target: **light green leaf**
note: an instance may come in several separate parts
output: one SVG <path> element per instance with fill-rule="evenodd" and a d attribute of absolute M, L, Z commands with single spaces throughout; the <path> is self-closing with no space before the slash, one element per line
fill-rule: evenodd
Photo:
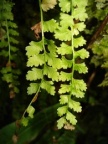
<path fill-rule="evenodd" d="M 21 120 L 21 124 L 26 127 L 27 126 L 29 121 L 28 117 L 25 118 L 24 116 Z"/>
<path fill-rule="evenodd" d="M 82 80 L 77 79 L 73 79 L 72 88 L 77 90 L 86 91 L 87 87 L 85 82 L 81 79 Z"/>
<path fill-rule="evenodd" d="M 86 21 L 84 20 L 88 18 L 88 15 L 87 15 L 85 7 L 79 7 L 81 8 L 78 7 L 76 8 L 75 8 L 73 12 L 73 16 L 75 19 L 79 19 L 81 21 Z"/>
<path fill-rule="evenodd" d="M 30 105 L 29 107 L 28 105 L 27 112 L 29 117 L 32 118 L 33 118 L 33 115 L 35 111 L 35 108 L 34 107 Z"/>
<path fill-rule="evenodd" d="M 57 109 L 57 113 L 59 117 L 60 115 L 60 117 L 64 115 L 65 113 L 66 115 L 67 109 L 67 104 L 66 106 L 62 106 Z"/>
<path fill-rule="evenodd" d="M 85 92 L 75 89 L 72 89 L 71 94 L 77 98 L 83 98 L 85 94 Z"/>
<path fill-rule="evenodd" d="M 66 122 L 66 121 L 65 117 L 61 117 L 58 121 L 57 119 L 57 125 L 58 129 L 61 129 L 64 125 Z"/>
<path fill-rule="evenodd" d="M 61 43 L 60 47 L 57 48 L 57 53 L 62 55 L 71 54 L 72 54 L 72 50 L 71 46 L 67 45 L 67 44 L 62 42 L 62 45 Z"/>
<path fill-rule="evenodd" d="M 31 41 L 29 44 L 30 45 L 26 47 L 26 52 L 27 50 L 26 55 L 29 57 L 34 55 L 38 55 L 43 49 L 42 45 L 42 41 L 38 42 Z"/>
<path fill-rule="evenodd" d="M 63 104 L 61 105 L 68 103 L 68 99 L 69 95 L 60 95 L 60 101 L 59 99 L 60 103 L 61 104 Z"/>
<path fill-rule="evenodd" d="M 53 86 L 53 82 L 51 81 L 47 81 L 43 80 L 41 84 L 41 88 L 46 90 L 49 94 L 54 95 L 55 93 L 55 87 Z"/>
<path fill-rule="evenodd" d="M 81 50 L 75 51 L 75 58 L 80 57 L 82 59 L 88 58 L 89 56 L 89 52 L 83 48 Z"/>
<path fill-rule="evenodd" d="M 84 7 L 87 6 L 88 2 L 88 0 L 78 1 L 80 0 L 73 0 L 73 4 L 76 8 L 76 6 L 80 7 Z"/>
<path fill-rule="evenodd" d="M 61 84 L 61 86 L 59 90 L 59 91 L 60 94 L 64 94 L 68 92 L 70 92 L 70 85 L 65 84 Z"/>
<path fill-rule="evenodd" d="M 34 68 L 33 68 L 27 72 L 26 79 L 31 81 L 39 79 L 42 79 L 43 75 L 42 69 Z"/>
<path fill-rule="evenodd" d="M 74 47 L 77 48 L 80 46 L 83 46 L 85 43 L 86 45 L 86 43 L 85 39 L 81 36 L 80 37 L 74 38 L 73 43 L 74 43 Z"/>
<path fill-rule="evenodd" d="M 54 32 L 57 27 L 58 27 L 58 22 L 57 24 L 56 20 L 52 19 L 48 21 L 44 21 L 43 25 L 44 27 L 44 32 Z"/>
<path fill-rule="evenodd" d="M 46 65 L 44 65 L 44 75 L 45 75 L 49 76 L 47 77 L 50 78 L 54 81 L 58 81 L 59 76 L 59 72 L 58 74 L 57 69 L 54 68 Z"/>
<path fill-rule="evenodd" d="M 49 10 L 49 9 L 53 9 L 57 3 L 57 0 L 42 0 L 42 4 L 41 5 L 44 12 L 45 10 L 45 12 Z"/>
<path fill-rule="evenodd" d="M 74 110 L 76 112 L 81 112 L 82 108 L 79 102 L 73 101 L 75 100 L 70 99 L 69 102 L 69 108 Z"/>
<path fill-rule="evenodd" d="M 62 68 L 62 62 L 60 58 L 54 57 L 54 55 L 49 53 L 46 53 L 45 59 L 49 66 L 54 66 L 52 67 L 58 69 Z"/>
<path fill-rule="evenodd" d="M 27 90 L 28 95 L 30 95 L 36 93 L 39 87 L 39 84 L 37 83 L 30 83 L 30 84 Z"/>
<path fill-rule="evenodd" d="M 74 69 L 80 73 L 84 73 L 84 74 L 88 72 L 88 68 L 86 67 L 85 63 L 81 63 L 79 64 L 75 64 L 75 65 Z"/>
<path fill-rule="evenodd" d="M 28 67 L 39 66 L 40 64 L 40 66 L 44 64 L 44 55 L 42 54 L 37 54 L 39 55 L 34 55 L 28 59 L 27 65 Z"/>
<path fill-rule="evenodd" d="M 48 51 L 49 51 L 51 55 L 56 56 L 56 46 L 53 40 L 50 40 L 45 38 L 45 43 L 46 43 L 48 47 Z"/>
<path fill-rule="evenodd" d="M 70 81 L 72 76 L 72 73 L 69 73 L 61 71 L 60 73 L 59 80 L 62 81 Z"/>
<path fill-rule="evenodd" d="M 85 25 L 84 22 L 80 22 L 75 24 L 74 23 L 73 29 L 77 29 L 79 31 L 83 31 L 85 29 Z M 79 34 L 79 33 L 78 32 L 78 34 Z"/>
<path fill-rule="evenodd" d="M 63 12 L 68 12 L 66 13 L 70 12 L 70 1 L 68 0 L 59 0 L 59 5 L 61 9 Z"/>
<path fill-rule="evenodd" d="M 62 27 L 59 27 L 59 29 L 55 30 L 55 35 L 54 33 L 55 38 L 60 40 L 63 41 L 70 41 L 71 39 L 71 31 L 69 29 L 65 29 L 62 25 Z"/>
<path fill-rule="evenodd" d="M 60 13 L 60 17 L 61 21 L 60 22 L 60 26 L 64 28 L 64 29 L 68 28 L 67 29 L 72 27 L 72 26 L 74 22 L 73 21 L 73 17 L 71 15 L 64 13 Z"/>
<path fill-rule="evenodd" d="M 66 119 L 69 120 L 72 125 L 76 125 L 77 121 L 75 116 L 70 112 L 68 111 L 66 115 Z"/>
<path fill-rule="evenodd" d="M 61 63 L 63 69 L 71 68 L 72 66 L 72 60 L 70 60 L 66 59 L 63 55 Z"/>

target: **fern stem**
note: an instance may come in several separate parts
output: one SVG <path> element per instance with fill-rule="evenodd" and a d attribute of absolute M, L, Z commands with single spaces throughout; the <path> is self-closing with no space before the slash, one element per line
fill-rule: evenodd
<path fill-rule="evenodd" d="M 41 0 L 39 0 L 40 11 L 41 17 L 41 30 L 42 38 L 42 42 L 44 51 L 45 53 L 44 41 L 45 41 L 44 38 L 44 33 L 43 20 L 43 14 L 41 6 Z"/>
<path fill-rule="evenodd" d="M 72 70 L 70 71 L 72 71 L 70 84 L 72 88 L 73 83 L 74 71 L 75 60 L 74 53 L 75 53 L 74 49 L 74 45 L 73 38 L 74 40 L 73 29 L 73 24 L 71 26 L 71 42 L 72 56 Z M 71 0 L 71 17 L 73 14 L 73 0 Z M 68 108 L 69 108 L 69 102 L 71 98 L 71 92 L 70 90 L 70 94 L 68 98 Z M 73 18 L 72 17 L 72 21 L 73 23 Z M 68 110 L 68 109 L 67 109 L 67 110 Z"/>
<path fill-rule="evenodd" d="M 45 60 L 45 49 L 44 42 L 45 44 L 44 33 L 43 20 L 43 14 L 41 6 L 41 0 L 39 0 L 39 4 L 41 17 L 41 26 L 42 40 L 42 45 L 44 52 L 44 62 Z M 40 90 L 43 79 L 43 78 L 42 78 L 39 86 L 37 91 L 35 95 L 32 99 L 28 106 L 24 112 L 22 118 L 24 117 L 25 113 L 26 113 L 28 108 L 33 102 L 37 100 L 38 94 Z M 43 67 L 43 76 L 44 78 L 44 65 Z"/>
<path fill-rule="evenodd" d="M 44 31 L 43 20 L 44 22 L 43 17 L 43 13 L 41 5 L 41 0 L 39 0 L 40 11 L 41 19 L 41 28 L 42 40 L 42 44 L 44 52 L 44 62 L 46 62 L 45 54 L 46 50 L 45 49 L 45 45 L 43 44 L 45 44 Z M 43 75 L 44 73 L 44 65 L 43 67 Z"/>
<path fill-rule="evenodd" d="M 9 59 L 9 64 L 10 62 L 10 48 L 11 50 L 10 41 L 9 32 L 8 23 L 6 19 L 6 25 L 7 35 L 8 43 L 8 47 Z"/>
<path fill-rule="evenodd" d="M 72 63 L 72 79 L 71 79 L 73 83 L 74 70 L 75 61 L 74 54 L 75 53 L 74 49 L 74 45 L 73 38 L 74 40 L 73 29 L 73 25 L 71 25 L 71 35 L 72 33 L 71 37 L 71 41 L 72 55 L 73 56 Z M 71 17 L 73 14 L 73 0 L 71 0 Z M 72 21 L 73 23 L 73 20 Z"/>

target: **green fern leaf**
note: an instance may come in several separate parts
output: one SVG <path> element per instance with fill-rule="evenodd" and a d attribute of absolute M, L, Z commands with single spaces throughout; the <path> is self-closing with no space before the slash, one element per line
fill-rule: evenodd
<path fill-rule="evenodd" d="M 27 91 L 28 95 L 29 95 L 33 94 L 37 92 L 39 87 L 39 83 L 30 83 L 29 88 L 28 86 Z"/>
<path fill-rule="evenodd" d="M 12 28 L 17 28 L 18 27 L 17 24 L 11 21 L 8 21 L 8 26 Z"/>
<path fill-rule="evenodd" d="M 103 82 L 98 85 L 104 87 L 108 86 L 108 71 L 105 75 L 105 77 L 103 81 L 101 81 Z"/>
<path fill-rule="evenodd" d="M 58 121 L 57 119 L 57 125 L 58 129 L 61 129 L 64 125 L 66 122 L 66 121 L 65 117 L 61 117 Z"/>
<path fill-rule="evenodd" d="M 79 31 L 83 31 L 85 29 L 85 25 L 84 22 L 80 22 L 75 24 L 74 25 L 74 29 L 77 29 Z"/>
<path fill-rule="evenodd" d="M 38 42 L 35 42 L 33 41 L 28 44 L 31 45 L 26 47 L 26 52 L 27 50 L 26 55 L 29 57 L 35 55 L 37 55 L 43 50 L 42 45 L 42 41 Z"/>
<path fill-rule="evenodd" d="M 46 90 L 49 94 L 54 95 L 55 93 L 55 87 L 53 86 L 53 82 L 51 81 L 47 81 L 43 80 L 41 84 L 41 88 Z"/>
<path fill-rule="evenodd" d="M 84 73 L 84 74 L 88 72 L 88 68 L 86 67 L 85 63 L 81 63 L 79 64 L 75 64 L 74 69 L 80 73 Z"/>
<path fill-rule="evenodd" d="M 64 115 L 65 113 L 66 115 L 67 110 L 67 106 L 62 106 L 58 108 L 57 111 L 58 116 L 60 116 L 60 117 Z"/>
<path fill-rule="evenodd" d="M 69 108 L 74 110 L 76 112 L 81 112 L 82 108 L 80 104 L 80 103 L 70 99 L 69 102 Z"/>
<path fill-rule="evenodd" d="M 72 54 L 72 50 L 71 46 L 67 45 L 66 43 L 62 43 L 60 46 L 59 48 L 58 46 L 57 53 L 63 55 L 69 54 Z"/>
<path fill-rule="evenodd" d="M 20 34 L 15 30 L 11 28 L 10 30 L 9 28 L 9 31 L 10 35 L 17 36 Z"/>
<path fill-rule="evenodd" d="M 86 18 L 87 20 L 88 16 L 86 12 L 86 9 L 82 7 L 79 8 L 75 8 L 73 12 L 73 16 L 75 19 L 79 19 L 81 21 L 85 21 Z M 81 12 L 80 13 L 80 11 L 81 11 Z"/>
<path fill-rule="evenodd" d="M 72 66 L 72 60 L 70 60 L 66 59 L 63 55 L 61 63 L 63 69 L 71 68 Z"/>
<path fill-rule="evenodd" d="M 43 73 L 41 69 L 35 68 L 31 68 L 33 69 L 29 70 L 26 76 L 26 79 L 31 81 L 39 79 L 42 79 L 43 75 Z"/>
<path fill-rule="evenodd" d="M 49 66 L 54 66 L 52 67 L 58 69 L 62 68 L 61 59 L 57 58 L 58 57 L 54 57 L 54 55 L 49 53 L 46 53 L 45 59 Z"/>
<path fill-rule="evenodd" d="M 29 107 L 28 105 L 27 112 L 29 117 L 32 118 L 33 118 L 33 115 L 35 111 L 35 108 L 34 107 L 30 105 Z"/>
<path fill-rule="evenodd" d="M 80 57 L 82 59 L 88 58 L 89 56 L 89 52 L 87 51 L 83 48 L 82 49 L 75 52 L 75 58 Z"/>
<path fill-rule="evenodd" d="M 56 46 L 53 40 L 49 40 L 45 38 L 45 44 L 47 45 L 48 49 L 48 50 L 50 53 L 51 54 L 54 56 L 56 56 Z"/>
<path fill-rule="evenodd" d="M 13 37 L 10 37 L 10 43 L 17 44 L 20 42 Z"/>
<path fill-rule="evenodd" d="M 50 78 L 54 81 L 58 81 L 59 74 L 55 68 L 45 65 L 44 66 L 44 75 L 45 75 L 49 76 L 47 77 Z"/>
<path fill-rule="evenodd" d="M 70 92 L 70 85 L 65 84 L 61 84 L 61 86 L 59 90 L 59 91 L 60 94 L 64 94 L 68 92 Z"/>
<path fill-rule="evenodd" d="M 63 12 L 68 12 L 66 13 L 70 12 L 70 1 L 68 0 L 59 0 L 59 5 L 61 9 Z"/>
<path fill-rule="evenodd" d="M 88 3 L 88 0 L 78 1 L 80 0 L 73 0 L 73 6 L 76 7 L 76 6 L 81 7 L 86 7 Z"/>
<path fill-rule="evenodd" d="M 68 99 L 69 95 L 61 95 L 60 98 L 59 102 L 60 100 L 60 104 L 63 104 L 61 105 L 68 103 Z"/>
<path fill-rule="evenodd" d="M 103 68 L 108 68 L 108 60 L 107 62 L 108 59 L 106 59 L 106 63 L 105 61 L 101 66 Z"/>
<path fill-rule="evenodd" d="M 61 21 L 60 22 L 60 26 L 66 29 L 71 28 L 73 24 L 74 23 L 71 15 L 64 13 L 60 13 L 60 17 Z"/>
<path fill-rule="evenodd" d="M 34 55 L 28 59 L 27 66 L 30 67 L 36 66 L 36 67 L 40 65 L 41 67 L 44 63 L 44 54 L 40 54 L 38 55 Z"/>
<path fill-rule="evenodd" d="M 56 39 L 58 39 L 62 41 L 70 41 L 71 39 L 71 31 L 68 29 L 63 28 L 65 27 L 59 27 L 59 29 L 55 30 L 55 35 L 54 35 Z M 64 38 L 64 36 L 65 36 L 65 37 Z"/>
<path fill-rule="evenodd" d="M 73 42 L 74 40 L 73 44 L 74 42 L 74 47 L 77 48 L 80 46 L 84 46 L 82 45 L 86 44 L 86 42 L 82 36 L 76 38 L 74 38 Z"/>
<path fill-rule="evenodd" d="M 86 91 L 87 88 L 86 83 L 82 80 L 77 79 L 73 79 L 73 81 L 72 88 L 77 90 Z"/>
<path fill-rule="evenodd" d="M 21 124 L 26 127 L 27 126 L 29 121 L 28 116 L 26 119 L 24 116 L 21 120 Z"/>
<path fill-rule="evenodd" d="M 57 27 L 58 27 L 58 22 L 57 24 L 56 20 L 52 19 L 48 21 L 44 21 L 43 24 L 44 28 L 44 32 L 54 32 Z"/>
<path fill-rule="evenodd" d="M 3 74 L 2 79 L 8 83 L 11 83 L 13 79 L 12 73 L 5 73 L 7 74 Z"/>
<path fill-rule="evenodd" d="M 57 3 L 57 0 L 42 0 L 42 2 L 41 6 L 43 10 L 44 11 L 48 11 L 49 9 L 53 9 Z"/>
<path fill-rule="evenodd" d="M 70 80 L 72 76 L 72 74 L 71 73 L 67 73 L 62 71 L 60 73 L 59 80 L 62 81 L 70 81 Z"/>
<path fill-rule="evenodd" d="M 83 98 L 85 93 L 82 91 L 76 89 L 72 89 L 71 91 L 71 95 L 75 96 L 77 98 Z"/>
<path fill-rule="evenodd" d="M 68 111 L 66 115 L 66 118 L 69 122 L 70 120 L 70 122 L 72 125 L 76 125 L 77 121 L 75 116 L 70 112 Z"/>

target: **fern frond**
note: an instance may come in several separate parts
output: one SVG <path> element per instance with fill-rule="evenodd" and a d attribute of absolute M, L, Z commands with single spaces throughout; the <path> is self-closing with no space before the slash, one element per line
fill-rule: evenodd
<path fill-rule="evenodd" d="M 1 50 L 0 55 L 1 56 L 5 57 L 5 61 L 6 61 L 4 66 L 1 71 L 2 75 L 2 79 L 8 83 L 10 90 L 10 98 L 14 98 L 13 97 L 11 94 L 11 91 L 14 95 L 19 92 L 19 90 L 17 86 L 19 85 L 18 78 L 21 72 L 20 71 L 17 67 L 17 58 L 16 51 L 18 51 L 17 44 L 19 43 L 17 39 L 18 34 L 19 35 L 17 31 L 17 25 L 13 22 L 14 18 L 13 16 L 12 9 L 14 4 L 13 3 L 9 1 L 3 0 L 0 5 L 0 25 L 1 25 L 0 29 L 3 29 L 3 35 L 0 42 L 0 46 Z"/>

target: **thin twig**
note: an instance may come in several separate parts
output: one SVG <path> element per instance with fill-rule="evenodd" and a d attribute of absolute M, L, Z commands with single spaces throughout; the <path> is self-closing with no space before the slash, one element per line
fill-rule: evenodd
<path fill-rule="evenodd" d="M 93 44 L 95 40 L 99 37 L 100 33 L 104 30 L 105 27 L 108 22 L 108 15 L 107 15 L 102 22 L 97 30 L 92 37 L 87 47 L 87 49 L 90 49 L 92 44 Z"/>

